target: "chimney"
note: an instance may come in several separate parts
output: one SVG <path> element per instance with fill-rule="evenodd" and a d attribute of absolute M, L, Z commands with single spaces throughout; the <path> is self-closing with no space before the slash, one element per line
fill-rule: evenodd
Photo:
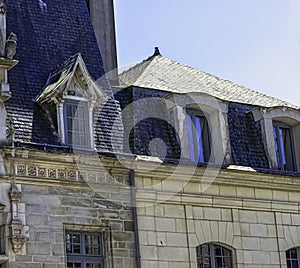
<path fill-rule="evenodd" d="M 89 6 L 90 15 L 94 30 L 100 50 L 106 73 L 109 73 L 108 77 L 111 82 L 114 83 L 116 79 L 117 71 L 117 61 L 116 42 L 115 27 L 114 8 L 114 4 L 113 0 L 89 0 L 87 2 Z"/>

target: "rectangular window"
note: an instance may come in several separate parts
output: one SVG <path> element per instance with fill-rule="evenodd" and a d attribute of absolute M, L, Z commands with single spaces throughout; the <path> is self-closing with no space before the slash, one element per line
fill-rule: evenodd
<path fill-rule="evenodd" d="M 67 268 L 104 268 L 104 260 L 102 235 L 98 233 L 83 232 L 71 231 L 66 231 L 66 242 L 67 264 Z"/>
<path fill-rule="evenodd" d="M 67 100 L 65 104 L 65 131 L 66 143 L 73 146 L 78 147 L 90 147 L 89 136 L 89 125 L 88 104 L 85 102 L 81 102 L 72 100 Z"/>
<path fill-rule="evenodd" d="M 211 151 L 210 142 L 210 135 L 208 123 L 205 116 L 201 111 L 193 110 L 189 109 L 187 112 L 187 129 L 189 145 L 190 159 L 194 162 L 204 163 L 209 161 Z"/>
<path fill-rule="evenodd" d="M 294 151 L 292 137 L 292 131 L 291 127 L 281 122 L 273 122 L 273 132 L 275 145 L 275 149 L 277 161 L 278 169 L 283 170 L 294 171 L 295 169 L 295 164 Z"/>

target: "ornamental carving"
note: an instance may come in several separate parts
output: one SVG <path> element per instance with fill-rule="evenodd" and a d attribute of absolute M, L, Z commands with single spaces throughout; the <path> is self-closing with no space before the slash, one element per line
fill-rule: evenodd
<path fill-rule="evenodd" d="M 117 175 L 110 176 L 101 172 L 89 171 L 64 168 L 49 167 L 33 165 L 17 164 L 16 169 L 16 176 L 27 177 L 31 177 L 53 179 L 57 180 L 70 181 L 87 182 L 94 183 L 98 183 L 114 185 L 114 184 L 121 185 L 129 185 L 129 178 Z"/>
<path fill-rule="evenodd" d="M 11 240 L 13 251 L 16 253 L 20 253 L 21 249 L 22 251 L 22 246 L 24 245 L 25 241 L 25 236 L 23 235 L 13 235 L 15 236 L 11 236 Z"/>

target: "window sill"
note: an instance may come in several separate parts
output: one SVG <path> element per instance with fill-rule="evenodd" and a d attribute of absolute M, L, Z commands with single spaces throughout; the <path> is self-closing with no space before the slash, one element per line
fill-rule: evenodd
<path fill-rule="evenodd" d="M 2 264 L 8 261 L 8 259 L 9 259 L 7 255 L 1 254 L 0 255 L 0 264 Z"/>

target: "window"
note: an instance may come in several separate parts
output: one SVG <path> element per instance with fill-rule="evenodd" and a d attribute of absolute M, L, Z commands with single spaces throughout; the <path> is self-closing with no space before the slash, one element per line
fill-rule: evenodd
<path fill-rule="evenodd" d="M 286 251 L 286 255 L 287 265 L 288 268 L 300 268 L 300 249 L 299 247 L 297 248 L 293 248 Z"/>
<path fill-rule="evenodd" d="M 104 266 L 103 243 L 102 239 L 102 235 L 98 233 L 82 232 L 70 231 L 66 231 L 66 242 L 67 264 L 67 268 L 103 268 Z"/>
<path fill-rule="evenodd" d="M 233 266 L 232 255 L 232 251 L 229 249 L 220 245 L 211 243 L 207 243 L 199 246 L 196 248 L 197 258 L 197 268 L 232 268 Z"/>
<path fill-rule="evenodd" d="M 276 156 L 278 169 L 283 170 L 295 171 L 295 164 L 293 148 L 292 135 L 292 128 L 288 125 L 281 122 L 279 122 L 275 121 L 274 123 L 273 121 L 273 131 L 275 147 Z"/>
<path fill-rule="evenodd" d="M 66 144 L 71 145 L 75 147 L 90 147 L 89 134 L 89 121 L 88 104 L 85 102 L 81 102 L 73 100 L 67 100 L 64 107 L 65 109 L 64 113 L 65 115 L 65 130 Z"/>
<path fill-rule="evenodd" d="M 208 123 L 204 115 L 201 111 L 189 109 L 187 111 L 187 128 L 189 147 L 190 157 L 191 161 L 196 162 L 204 163 L 209 161 L 211 151 L 210 144 L 210 135 Z"/>

